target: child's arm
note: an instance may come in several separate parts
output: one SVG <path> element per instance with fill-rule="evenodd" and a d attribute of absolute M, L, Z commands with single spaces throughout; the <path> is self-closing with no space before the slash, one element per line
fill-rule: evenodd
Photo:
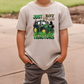
<path fill-rule="evenodd" d="M 61 54 L 54 62 L 54 64 L 57 60 L 59 63 L 62 63 L 66 57 L 67 53 L 68 43 L 68 30 L 66 29 L 62 29 L 64 30 L 60 30 L 60 44 L 61 50 Z"/>
<path fill-rule="evenodd" d="M 29 57 L 25 56 L 24 49 L 25 37 L 25 31 L 18 30 L 17 33 L 17 44 L 19 56 L 20 58 L 25 64 L 29 62 L 29 63 L 33 64 L 32 63 L 28 58 Z"/>

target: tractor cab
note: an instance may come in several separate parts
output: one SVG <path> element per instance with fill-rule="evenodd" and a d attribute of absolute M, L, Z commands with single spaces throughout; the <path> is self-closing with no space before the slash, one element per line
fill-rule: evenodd
<path fill-rule="evenodd" d="M 54 28 L 53 22 L 51 20 L 50 23 L 48 21 L 42 20 L 37 20 L 39 21 L 35 21 L 34 26 L 34 30 L 33 28 L 34 32 L 41 32 L 48 33 L 50 31 L 54 31 L 53 27 Z"/>

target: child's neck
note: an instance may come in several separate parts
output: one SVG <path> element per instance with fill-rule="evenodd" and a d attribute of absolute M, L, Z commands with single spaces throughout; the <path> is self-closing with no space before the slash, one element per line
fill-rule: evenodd
<path fill-rule="evenodd" d="M 43 6 L 48 6 L 54 3 L 52 2 L 54 1 L 48 0 L 36 0 L 35 3 L 39 5 L 45 7 Z"/>

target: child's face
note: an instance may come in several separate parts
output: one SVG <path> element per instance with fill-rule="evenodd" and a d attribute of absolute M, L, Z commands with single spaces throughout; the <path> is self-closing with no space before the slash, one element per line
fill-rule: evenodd
<path fill-rule="evenodd" d="M 50 0 L 34 0 L 36 1 L 44 3 L 47 2 L 52 1 Z"/>
<path fill-rule="evenodd" d="M 48 1 L 52 1 L 50 0 L 34 0 L 37 1 L 45 2 Z"/>

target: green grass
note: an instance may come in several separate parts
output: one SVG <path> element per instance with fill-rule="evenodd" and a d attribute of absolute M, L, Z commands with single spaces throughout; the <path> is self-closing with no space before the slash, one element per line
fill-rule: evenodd
<path fill-rule="evenodd" d="M 77 6 L 80 5 L 84 5 L 84 0 L 57 0 L 58 1 L 69 7 Z M 55 0 L 54 0 L 54 1 L 55 1 Z"/>
<path fill-rule="evenodd" d="M 49 32 L 48 34 L 46 33 L 41 32 L 37 33 L 38 32 L 34 33 L 34 38 L 37 39 L 44 39 L 42 38 L 50 39 L 54 39 L 54 34 L 53 36 L 54 32 Z"/>
<path fill-rule="evenodd" d="M 21 7 L 22 7 L 28 3 L 28 2 L 33 1 L 35 0 L 0 0 L 0 14 L 12 13 L 10 14 L 14 13 L 18 13 Z M 69 7 L 74 6 L 75 6 L 79 5 L 84 4 L 84 0 L 72 0 L 74 1 L 70 0 L 56 0 L 57 1 L 58 1 Z M 56 1 L 54 0 L 52 0 L 54 1 Z"/>
<path fill-rule="evenodd" d="M 2 14 L 6 13 L 4 14 L 9 13 L 18 13 L 21 7 L 25 5 L 32 0 L 0 0 L 0 14 L 4 13 Z"/>

